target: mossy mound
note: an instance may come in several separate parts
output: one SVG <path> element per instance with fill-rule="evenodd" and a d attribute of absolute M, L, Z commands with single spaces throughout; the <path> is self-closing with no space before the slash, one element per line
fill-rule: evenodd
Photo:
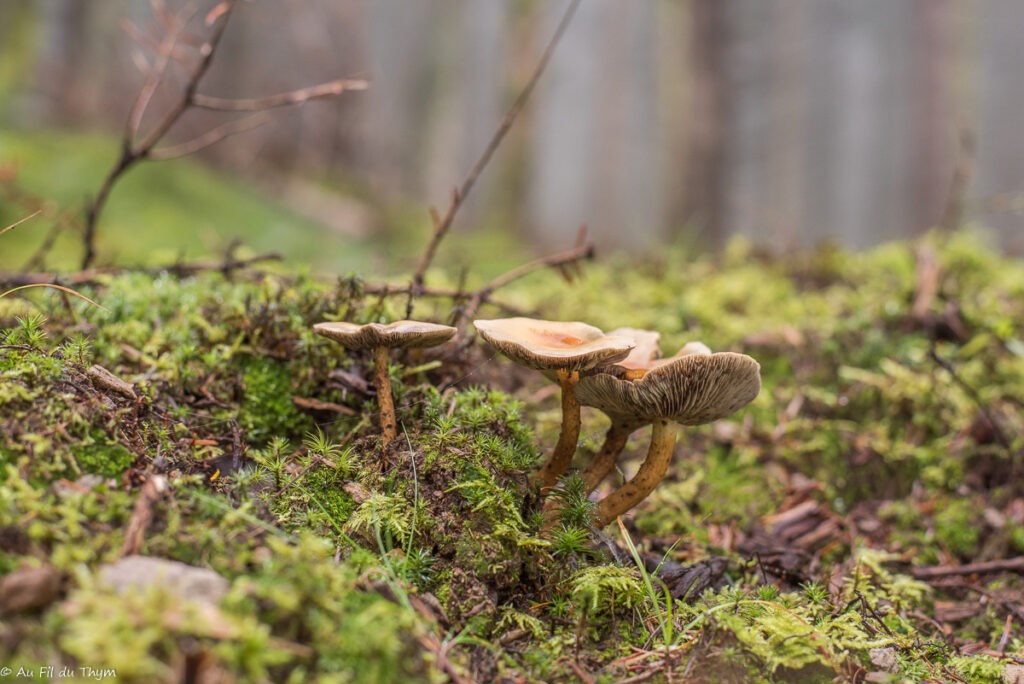
<path fill-rule="evenodd" d="M 554 318 L 660 330 L 666 355 L 692 339 L 753 355 L 762 365 L 764 390 L 750 407 L 717 425 L 685 430 L 668 480 L 619 526 L 594 534 L 587 524 L 591 503 L 574 477 L 560 483 L 558 520 L 546 522 L 528 476 L 554 443 L 559 405 L 550 385 L 461 338 L 441 351 L 395 355 L 392 368 L 400 435 L 386 450 L 380 446 L 367 358 L 312 335 L 312 323 L 327 319 L 361 321 L 402 318 L 405 301 L 365 295 L 359 281 L 263 275 L 232 282 L 221 276 L 110 276 L 86 289 L 109 313 L 53 292 L 0 298 L 0 536 L 0 661 L 37 670 L 46 665 L 115 670 L 119 681 L 454 681 L 619 681 L 633 677 L 709 682 L 1001 680 L 1024 654 L 1019 628 L 1024 515 L 1024 265 L 986 251 L 973 235 L 952 235 L 853 255 L 827 249 L 777 261 L 737 243 L 720 256 L 694 259 L 677 252 L 655 264 L 598 264 L 571 290 L 544 274 L 500 294 L 506 302 Z M 166 587 L 131 593 L 103 584 L 101 569 L 129 551 L 214 570 L 228 581 L 227 594 L 215 604 L 182 608 Z M 576 468 L 598 449 L 607 421 L 586 410 Z M 417 317 L 446 321 L 454 303 L 439 299 L 417 302 Z M 646 449 L 646 431 L 632 438 L 620 465 L 629 472 Z M 159 477 L 168 485 L 156 495 L 145 488 Z M 110 383 L 95 365 L 128 384 Z"/>

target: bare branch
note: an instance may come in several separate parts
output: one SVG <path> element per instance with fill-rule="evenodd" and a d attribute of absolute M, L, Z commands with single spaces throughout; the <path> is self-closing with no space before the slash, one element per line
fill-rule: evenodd
<path fill-rule="evenodd" d="M 454 191 L 450 204 L 443 218 L 437 221 L 435 212 L 431 215 L 436 228 L 422 255 L 412 280 L 406 315 L 411 316 L 414 297 L 423 286 L 425 274 L 434 258 L 438 246 L 448 231 L 458 210 L 473 187 L 477 179 L 488 163 L 527 101 L 568 26 L 581 1 L 574 0 L 567 9 L 526 85 L 504 117 L 481 156 L 472 168 L 460 187 Z"/>
<path fill-rule="evenodd" d="M 269 121 L 269 116 L 257 114 L 239 120 L 231 121 L 216 127 L 199 136 L 183 143 L 151 150 L 147 155 L 148 159 L 155 161 L 162 161 L 182 157 L 199 151 L 233 135 L 248 131 L 263 125 Z"/>
<path fill-rule="evenodd" d="M 216 22 L 213 31 L 209 38 L 199 49 L 201 58 L 191 74 L 179 100 L 164 116 L 143 140 L 137 144 L 136 150 L 139 156 L 146 156 L 149 152 L 167 132 L 191 104 L 199 83 L 207 72 L 226 29 L 236 0 L 224 0 L 223 8 L 216 16 Z M 173 51 L 173 44 L 168 54 L 168 59 Z"/>
<path fill-rule="evenodd" d="M 582 243 L 570 249 L 541 258 L 522 265 L 499 276 L 473 294 L 465 308 L 461 313 L 461 317 L 466 321 L 472 319 L 481 305 L 497 290 L 535 271 L 548 268 L 561 269 L 571 265 L 577 265 L 582 260 L 593 259 L 595 252 L 593 243 Z"/>
<path fill-rule="evenodd" d="M 260 111 L 273 108 L 300 104 L 312 100 L 335 96 L 349 90 L 366 90 L 369 85 L 368 81 L 361 79 L 340 79 L 318 85 L 277 94 L 261 98 L 245 99 L 235 99 L 219 98 L 196 93 L 193 98 L 192 103 L 195 107 L 220 111 Z"/>
<path fill-rule="evenodd" d="M 35 251 L 24 264 L 22 268 L 23 271 L 35 270 L 44 267 L 45 259 L 52 251 L 53 246 L 61 232 L 66 229 L 73 226 L 73 218 L 67 214 L 58 214 L 53 217 L 53 222 L 51 226 Z"/>
<path fill-rule="evenodd" d="M 149 71 L 149 75 L 139 92 L 130 110 L 124 133 L 123 142 L 125 149 L 130 149 L 133 145 L 140 128 L 142 119 L 165 74 L 176 46 L 186 25 L 198 10 L 194 1 L 186 5 L 179 14 L 166 16 L 165 27 L 166 31 L 158 47 L 155 60 Z M 158 17 L 162 15 L 162 6 L 154 4 L 153 11 Z"/>
<path fill-rule="evenodd" d="M 148 75 L 130 110 L 123 136 L 121 155 L 104 179 L 86 213 L 82 270 L 90 269 L 95 258 L 95 234 L 99 217 L 113 187 L 122 175 L 143 159 L 162 160 L 176 158 L 198 151 L 230 136 L 253 128 L 263 123 L 262 119 L 252 117 L 223 124 L 191 140 L 179 144 L 156 149 L 161 140 L 189 108 L 198 107 L 223 111 L 258 111 L 337 95 L 347 90 L 360 90 L 368 87 L 367 81 L 359 79 L 344 79 L 259 99 L 231 100 L 196 94 L 197 88 L 209 69 L 238 0 L 223 0 L 208 11 L 204 18 L 206 26 L 213 27 L 209 37 L 196 45 L 200 59 L 187 70 L 187 78 L 179 97 L 157 121 L 149 132 L 140 138 L 142 121 L 155 93 L 166 76 L 170 62 L 175 59 L 184 62 L 181 45 L 195 45 L 196 37 L 184 31 L 198 12 L 198 2 L 192 0 L 177 14 L 168 13 L 161 0 L 152 0 L 152 12 L 164 30 L 163 38 L 159 40 L 154 63 L 141 65 Z M 145 41 L 146 37 L 132 24 L 125 28 L 133 37 Z"/>
<path fill-rule="evenodd" d="M 0 230 L 0 236 L 20 225 L 40 214 L 43 211 L 40 209 L 33 213 Z"/>

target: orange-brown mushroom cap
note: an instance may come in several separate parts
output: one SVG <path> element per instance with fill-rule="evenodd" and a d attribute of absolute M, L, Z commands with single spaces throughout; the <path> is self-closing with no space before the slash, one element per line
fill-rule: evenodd
<path fill-rule="evenodd" d="M 603 445 L 582 473 L 582 477 L 586 483 L 588 493 L 594 490 L 614 468 L 617 460 L 630 434 L 651 421 L 646 412 L 637 412 L 627 396 L 617 397 L 605 396 L 601 406 L 612 421 Z M 659 336 L 658 332 L 628 328 L 620 328 L 612 333 L 634 337 L 638 345 L 627 357 L 602 371 L 623 382 L 635 382 L 655 368 L 672 364 L 681 357 L 696 354 L 711 354 L 710 348 L 700 342 L 689 342 L 672 357 L 665 359 L 660 359 Z M 627 386 L 623 384 L 609 389 L 607 393 L 614 393 Z M 585 389 L 585 397 L 590 401 L 590 396 Z"/>
<path fill-rule="evenodd" d="M 521 365 L 540 371 L 586 371 L 624 359 L 636 344 L 630 337 L 606 335 L 599 329 L 581 322 L 561 322 L 515 317 L 511 318 L 474 321 L 474 325 L 483 338 L 499 351 Z"/>
<path fill-rule="evenodd" d="M 643 369 L 649 368 L 654 361 L 661 358 L 660 343 L 660 333 L 655 331 L 626 327 L 622 327 L 612 331 L 607 335 L 612 336 L 626 337 L 632 339 L 635 345 L 626 357 L 614 363 L 615 366 L 628 370 Z"/>

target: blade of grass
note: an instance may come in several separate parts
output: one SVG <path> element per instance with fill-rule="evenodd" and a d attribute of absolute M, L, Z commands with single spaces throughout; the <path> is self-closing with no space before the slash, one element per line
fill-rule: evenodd
<path fill-rule="evenodd" d="M 52 283 L 35 283 L 16 287 L 0 293 L 0 299 L 17 291 L 37 287 L 42 287 L 60 290 L 79 298 L 111 314 L 110 310 L 89 298 L 70 288 Z"/>
<path fill-rule="evenodd" d="M 674 638 L 674 601 L 668 588 L 662 583 L 663 594 L 658 594 L 651 579 L 651 574 L 647 570 L 637 549 L 619 516 L 616 520 L 624 540 L 641 575 L 649 599 L 653 607 L 657 612 L 657 616 L 666 649 L 670 648 Z"/>

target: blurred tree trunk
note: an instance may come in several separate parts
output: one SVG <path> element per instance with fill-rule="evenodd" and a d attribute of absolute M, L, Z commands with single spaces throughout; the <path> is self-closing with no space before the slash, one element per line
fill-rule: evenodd
<path fill-rule="evenodd" d="M 727 235 L 726 210 L 728 173 L 727 162 L 728 129 L 732 113 L 732 91 L 727 60 L 730 37 L 728 3 L 717 0 L 692 0 L 691 29 L 688 39 L 691 46 L 694 91 L 690 114 L 686 180 L 681 194 L 682 204 L 680 215 L 690 231 L 694 231 L 702 243 L 712 245 L 721 243 Z"/>
<path fill-rule="evenodd" d="M 982 198 L 984 206 L 991 210 L 981 214 L 984 223 L 999 230 L 1004 244 L 1018 253 L 1024 254 L 1024 219 L 1019 209 L 1024 191 L 1024 128 L 1021 124 L 1021 114 L 1024 110 L 1024 81 L 1020 78 L 1024 70 L 1024 41 L 1021 37 L 1021 28 L 1024 24 L 1024 4 L 1018 0 L 986 0 L 979 21 L 978 44 L 979 56 L 975 71 L 978 75 L 977 172 L 971 194 Z M 1004 193 L 1011 193 L 1015 199 L 1011 200 L 1005 196 L 994 201 L 985 200 Z"/>
<path fill-rule="evenodd" d="M 561 248 L 573 241 L 581 224 L 587 224 L 591 236 L 599 247 L 652 248 L 663 240 L 664 209 L 661 140 L 666 137 L 660 122 L 656 32 L 658 3 L 623 3 L 618 0 L 588 0 L 580 5 L 519 125 L 531 126 L 528 191 L 528 221 L 535 243 Z M 531 70 L 565 10 L 566 3 L 550 3 L 528 58 Z"/>
<path fill-rule="evenodd" d="M 910 27 L 913 33 L 910 45 L 911 73 L 910 94 L 915 124 L 912 128 L 912 165 L 915 170 L 911 199 L 909 226 L 915 233 L 937 226 L 943 217 L 950 190 L 954 162 L 952 151 L 956 133 L 951 112 L 950 83 L 952 75 L 949 66 L 951 56 L 950 33 L 951 9 L 949 0 L 914 0 L 913 13 L 917 18 Z"/>
<path fill-rule="evenodd" d="M 83 78 L 82 67 L 88 63 L 88 28 L 90 15 L 96 7 L 94 3 L 77 0 L 52 0 L 38 6 L 43 29 L 37 73 L 34 81 L 40 85 L 40 94 L 45 101 L 41 103 L 40 111 L 50 120 L 63 125 L 72 124 L 80 120 L 83 111 L 90 111 L 92 103 L 88 101 L 89 82 Z"/>

